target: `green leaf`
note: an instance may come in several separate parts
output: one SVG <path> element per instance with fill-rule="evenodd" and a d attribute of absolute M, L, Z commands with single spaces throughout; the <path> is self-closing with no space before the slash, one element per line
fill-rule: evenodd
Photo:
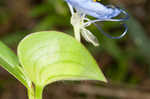
<path fill-rule="evenodd" d="M 55 81 L 62 80 L 95 80 L 106 81 L 106 80 L 103 74 L 99 68 L 96 62 L 84 46 L 72 37 L 63 33 L 54 31 L 44 31 L 46 32 L 42 32 L 34 33 L 24 38 L 20 43 L 18 47 L 18 56 L 21 64 L 27 73 L 29 77 L 34 83 L 36 85 L 40 86 L 44 86 Z"/>
<path fill-rule="evenodd" d="M 10 73 L 14 76 L 27 87 L 29 87 L 30 83 L 30 82 L 27 77 L 26 77 L 24 72 L 20 66 L 19 67 L 19 62 L 17 57 L 5 44 L 0 41 L 0 65 Z"/>

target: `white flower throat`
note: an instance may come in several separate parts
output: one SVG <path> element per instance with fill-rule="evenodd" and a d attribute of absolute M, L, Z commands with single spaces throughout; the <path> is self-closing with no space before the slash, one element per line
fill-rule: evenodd
<path fill-rule="evenodd" d="M 79 41 L 81 40 L 81 36 L 79 35 L 82 35 L 85 40 L 91 43 L 95 46 L 99 46 L 99 44 L 97 38 L 88 30 L 85 28 L 91 24 L 90 19 L 86 18 L 85 15 L 79 12 L 77 12 L 73 14 L 71 18 L 71 24 L 73 25 L 75 34 L 75 38 Z M 85 22 L 86 21 L 88 22 Z"/>

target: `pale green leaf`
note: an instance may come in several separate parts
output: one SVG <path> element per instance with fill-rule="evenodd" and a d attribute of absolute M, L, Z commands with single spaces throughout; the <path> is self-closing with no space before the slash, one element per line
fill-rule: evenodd
<path fill-rule="evenodd" d="M 30 83 L 30 82 L 25 75 L 25 74 L 21 67 L 19 66 L 19 62 L 17 57 L 5 44 L 0 41 L 0 65 L 10 73 L 14 76 L 27 87 L 29 87 Z"/>
<path fill-rule="evenodd" d="M 66 34 L 60 32 L 52 31 L 46 31 L 44 32 L 40 32 L 31 34 L 23 39 L 20 43 L 18 47 L 18 56 L 21 64 L 27 73 L 29 77 L 34 83 L 36 85 L 44 86 L 55 81 L 62 80 L 95 80 L 106 81 L 106 80 L 103 74 L 99 68 L 95 60 L 94 59 L 83 45 L 72 37 Z"/>

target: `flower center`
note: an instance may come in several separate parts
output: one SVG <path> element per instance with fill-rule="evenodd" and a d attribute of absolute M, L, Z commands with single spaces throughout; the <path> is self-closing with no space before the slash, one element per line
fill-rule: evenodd
<path fill-rule="evenodd" d="M 95 2 L 102 1 L 100 0 L 92 0 Z"/>

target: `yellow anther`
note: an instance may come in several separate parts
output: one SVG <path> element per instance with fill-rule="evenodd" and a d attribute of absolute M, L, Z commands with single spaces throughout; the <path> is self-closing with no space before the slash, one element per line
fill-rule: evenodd
<path fill-rule="evenodd" d="M 95 2 L 100 1 L 102 0 L 93 0 Z"/>

